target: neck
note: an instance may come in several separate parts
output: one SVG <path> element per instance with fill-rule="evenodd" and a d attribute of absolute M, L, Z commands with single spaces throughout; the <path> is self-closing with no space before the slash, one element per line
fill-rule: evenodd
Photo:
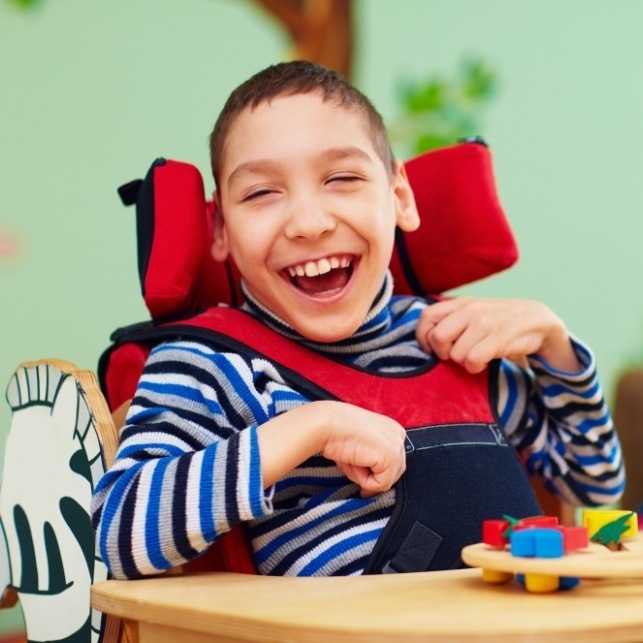
<path fill-rule="evenodd" d="M 249 292 L 242 280 L 241 286 L 245 301 L 242 308 L 261 319 L 266 325 L 288 338 L 303 344 L 317 351 L 327 353 L 354 353 L 357 347 L 371 340 L 374 336 L 383 334 L 390 326 L 390 313 L 388 307 L 392 296 L 393 286 L 391 273 L 387 272 L 382 286 L 362 324 L 353 335 L 337 342 L 329 343 L 314 342 L 301 335 L 290 326 L 280 317 L 257 301 Z"/>

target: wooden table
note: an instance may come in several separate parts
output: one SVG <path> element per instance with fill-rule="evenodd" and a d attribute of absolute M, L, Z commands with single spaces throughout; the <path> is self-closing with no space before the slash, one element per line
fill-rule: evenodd
<path fill-rule="evenodd" d="M 496 586 L 484 583 L 478 568 L 455 571 L 345 578 L 278 578 L 219 573 L 167 576 L 136 581 L 108 581 L 92 586 L 92 604 L 100 610 L 138 622 L 140 643 L 195 643 L 205 641 L 237 641 L 366 642 L 370 643 L 416 641 L 582 641 L 643 641 L 643 581 L 630 579 L 583 580 L 574 590 L 542 595 L 529 594 L 517 582 Z"/>

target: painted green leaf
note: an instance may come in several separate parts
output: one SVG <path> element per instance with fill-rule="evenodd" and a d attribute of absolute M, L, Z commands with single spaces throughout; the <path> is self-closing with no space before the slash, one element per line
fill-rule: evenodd
<path fill-rule="evenodd" d="M 479 59 L 472 58 L 464 61 L 452 78 L 433 74 L 422 79 L 406 80 L 399 83 L 397 91 L 401 114 L 391 122 L 389 133 L 397 155 L 402 158 L 456 143 L 460 139 L 482 134 L 480 120 L 483 109 L 496 92 L 496 73 L 487 63 Z"/>
<path fill-rule="evenodd" d="M 591 537 L 591 541 L 604 545 L 611 543 L 618 544 L 622 535 L 628 528 L 626 522 L 634 515 L 633 511 L 628 514 L 624 515 L 613 521 L 604 525 Z"/>
<path fill-rule="evenodd" d="M 509 522 L 509 527 L 502 533 L 503 538 L 509 538 L 513 532 L 515 526 L 520 524 L 521 520 L 508 515 L 504 515 L 501 517 Z"/>

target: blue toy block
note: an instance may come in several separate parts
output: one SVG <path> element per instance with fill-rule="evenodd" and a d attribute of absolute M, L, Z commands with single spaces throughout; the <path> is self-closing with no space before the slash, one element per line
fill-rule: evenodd
<path fill-rule="evenodd" d="M 513 556 L 524 557 L 533 557 L 535 554 L 535 544 L 531 528 L 530 530 L 526 530 L 512 533 L 510 540 L 510 551 Z"/>
<path fill-rule="evenodd" d="M 576 586 L 580 583 L 580 579 L 576 577 L 559 577 L 559 589 L 563 590 L 567 590 L 572 588 Z"/>
<path fill-rule="evenodd" d="M 564 540 L 563 535 L 559 530 L 544 528 L 530 528 L 512 532 L 510 540 L 510 551 L 513 556 L 522 557 L 551 558 L 561 558 L 564 554 Z"/>
<path fill-rule="evenodd" d="M 559 558 L 564 556 L 564 539 L 563 535 L 560 531 L 551 529 L 534 530 L 542 532 L 536 536 L 535 543 L 535 557 L 540 558 Z"/>

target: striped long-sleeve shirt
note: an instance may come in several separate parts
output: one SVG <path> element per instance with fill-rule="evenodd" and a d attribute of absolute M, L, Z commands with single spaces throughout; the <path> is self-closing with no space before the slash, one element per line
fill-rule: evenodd
<path fill-rule="evenodd" d="M 309 459 L 268 490 L 263 490 L 256 427 L 310 400 L 286 383 L 277 366 L 266 359 L 218 351 L 204 344 L 188 341 L 173 341 L 157 347 L 151 352 L 122 432 L 115 462 L 94 491 L 93 516 L 100 552 L 115 578 L 133 578 L 158 572 L 191 559 L 204 551 L 214 540 L 242 521 L 247 524 L 259 572 L 282 575 L 331 575 L 361 574 L 376 540 L 389 519 L 395 499 L 393 490 L 365 499 L 334 463 L 318 456 Z M 498 412 L 509 439 L 524 460 L 529 472 L 541 476 L 550 489 L 572 504 L 595 505 L 615 502 L 623 491 L 624 476 L 619 443 L 598 382 L 591 353 L 580 341 L 572 340 L 583 370 L 575 375 L 558 372 L 539 359 L 531 358 L 527 369 L 505 360 L 500 363 Z M 413 369 L 434 358 L 423 353 L 414 336 L 419 314 L 428 303 L 420 298 L 392 297 L 389 279 L 361 328 L 349 339 L 325 346 L 307 342 L 248 297 L 247 309 L 273 328 L 322 352 L 375 372 L 396 372 Z"/>

